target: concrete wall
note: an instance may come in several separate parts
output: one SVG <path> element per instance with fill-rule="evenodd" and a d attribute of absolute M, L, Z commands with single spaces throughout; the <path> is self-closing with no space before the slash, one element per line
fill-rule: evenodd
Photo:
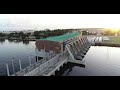
<path fill-rule="evenodd" d="M 38 50 L 45 49 L 46 52 L 49 52 L 49 50 L 56 51 L 54 52 L 59 53 L 61 50 L 61 43 L 57 42 L 50 41 L 46 40 L 37 40 L 36 43 L 36 47 Z"/>

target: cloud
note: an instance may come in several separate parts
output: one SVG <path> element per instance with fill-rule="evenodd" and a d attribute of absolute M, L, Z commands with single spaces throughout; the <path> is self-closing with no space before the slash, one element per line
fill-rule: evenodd
<path fill-rule="evenodd" d="M 42 30 L 47 28 L 51 29 L 64 28 L 120 28 L 120 14 L 1 14 L 0 17 L 0 29 L 14 29 L 18 30 L 23 29 L 35 29 L 37 26 L 37 29 Z"/>

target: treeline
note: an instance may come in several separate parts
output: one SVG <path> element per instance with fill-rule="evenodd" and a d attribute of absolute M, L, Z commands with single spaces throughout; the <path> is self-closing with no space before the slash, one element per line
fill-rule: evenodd
<path fill-rule="evenodd" d="M 88 32 L 85 30 L 86 31 L 82 31 L 82 35 L 97 35 L 97 33 L 92 33 Z"/>
<path fill-rule="evenodd" d="M 0 40 L 2 40 L 6 38 L 6 34 L 2 33 L 0 33 Z"/>
<path fill-rule="evenodd" d="M 0 37 L 5 37 L 6 35 L 7 34 L 1 33 L 0 32 Z"/>
<path fill-rule="evenodd" d="M 2 33 L 0 33 L 0 37 L 4 38 L 3 37 L 10 39 L 11 38 L 27 39 L 29 39 L 31 36 L 36 38 L 37 39 L 44 38 L 52 36 L 57 36 L 62 35 L 68 33 L 70 33 L 74 31 L 79 31 L 76 29 L 56 29 L 54 30 L 47 29 L 43 30 L 35 31 L 32 33 L 24 33 L 23 31 L 19 32 L 13 32 L 8 34 Z"/>
<path fill-rule="evenodd" d="M 120 36 L 120 30 L 116 31 L 110 30 L 106 30 L 104 33 L 104 35 L 113 36 L 118 35 L 116 36 Z"/>
<path fill-rule="evenodd" d="M 51 30 L 47 29 L 43 31 L 36 31 L 35 30 L 34 35 L 37 39 L 42 38 L 44 38 L 52 36 L 57 36 L 61 35 L 72 32 L 73 31 L 75 31 L 75 29 L 61 29 Z"/>
<path fill-rule="evenodd" d="M 30 35 L 32 33 L 24 33 L 21 31 L 22 32 L 17 32 L 11 33 L 6 36 L 9 38 L 14 38 L 27 39 Z"/>

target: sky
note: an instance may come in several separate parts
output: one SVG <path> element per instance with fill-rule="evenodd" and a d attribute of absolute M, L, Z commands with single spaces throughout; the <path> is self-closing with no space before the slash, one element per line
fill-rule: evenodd
<path fill-rule="evenodd" d="M 74 28 L 120 28 L 120 14 L 0 14 L 0 31 L 4 31 L 19 30 L 28 29 L 39 30 L 43 30 L 48 28 L 49 29 L 57 29 Z"/>

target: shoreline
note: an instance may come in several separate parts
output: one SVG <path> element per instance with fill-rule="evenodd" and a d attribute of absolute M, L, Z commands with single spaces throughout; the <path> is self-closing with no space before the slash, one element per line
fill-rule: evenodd
<path fill-rule="evenodd" d="M 102 46 L 115 47 L 120 47 L 120 44 L 108 43 L 94 43 L 96 44 L 92 46 Z"/>
<path fill-rule="evenodd" d="M 6 39 L 9 40 L 16 40 L 27 41 L 36 41 L 38 39 Z"/>
<path fill-rule="evenodd" d="M 6 40 L 4 39 L 11 40 L 15 40 L 26 41 L 36 41 L 38 39 L 16 39 L 4 38 L 0 38 L 0 40 Z"/>

